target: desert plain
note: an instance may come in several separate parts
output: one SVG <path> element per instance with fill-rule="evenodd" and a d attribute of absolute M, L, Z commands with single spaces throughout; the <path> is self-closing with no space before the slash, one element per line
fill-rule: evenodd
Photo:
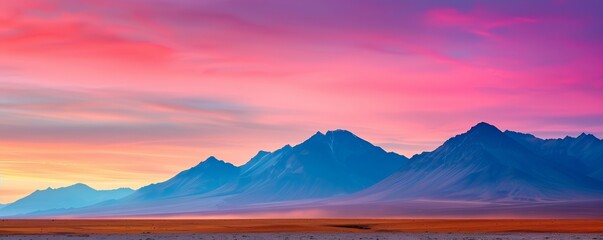
<path fill-rule="evenodd" d="M 603 220 L 578 220 L 564 219 L 556 220 L 546 219 L 517 220 L 511 219 L 498 220 L 484 219 L 351 219 L 252 219 L 212 220 L 116 220 L 101 219 L 75 220 L 58 219 L 54 220 L 0 220 L 0 239 L 73 239 L 225 239 L 603 239 Z"/>

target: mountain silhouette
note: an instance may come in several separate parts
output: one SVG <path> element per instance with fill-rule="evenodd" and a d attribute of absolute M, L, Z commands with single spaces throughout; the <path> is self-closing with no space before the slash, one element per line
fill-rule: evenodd
<path fill-rule="evenodd" d="M 240 170 L 235 166 L 229 163 L 219 160 L 212 156 L 200 163 L 196 166 L 180 173 L 165 182 L 149 185 L 138 190 L 133 194 L 124 200 L 149 200 L 169 198 L 179 197 L 202 194 L 210 192 L 237 178 Z"/>
<path fill-rule="evenodd" d="M 375 196 L 379 199 L 442 199 L 476 201 L 552 201 L 562 199 L 600 198 L 603 189 L 600 181 L 565 169 L 560 165 L 532 151 L 495 127 L 486 123 L 479 123 L 467 132 L 456 136 L 448 140 L 441 146 L 432 152 L 428 152 L 412 157 L 408 166 L 362 193 Z"/>
<path fill-rule="evenodd" d="M 180 173 L 166 182 L 151 185 L 142 188 L 128 198 L 145 199 L 149 200 L 180 196 L 202 195 L 207 196 L 226 196 L 226 202 L 241 204 L 245 203 L 328 197 L 343 194 L 347 194 L 362 190 L 385 178 L 407 163 L 408 158 L 394 153 L 389 153 L 377 147 L 347 131 L 341 130 L 329 131 L 325 134 L 317 133 L 302 143 L 293 147 L 289 145 L 273 152 L 261 151 L 243 166 L 239 167 L 220 161 L 212 157 L 195 167 Z"/>
<path fill-rule="evenodd" d="M 183 213 L 194 210 L 218 210 L 247 207 L 260 203 L 270 203 L 312 199 L 323 199 L 358 192 L 384 179 L 408 163 L 408 159 L 403 156 L 385 151 L 347 131 L 335 130 L 325 134 L 318 132 L 305 141 L 295 146 L 287 145 L 273 152 L 260 151 L 245 164 L 238 167 L 211 157 L 192 168 L 184 171 L 164 182 L 149 185 L 142 188 L 125 198 L 72 211 L 59 211 L 55 214 L 99 216 L 154 214 L 168 214 Z"/>
<path fill-rule="evenodd" d="M 533 151 L 540 156 L 550 160 L 564 167 L 568 171 L 572 171 L 598 180 L 603 181 L 603 141 L 590 134 L 583 133 L 575 138 L 571 137 L 567 137 L 560 139 L 540 139 L 530 134 L 526 134 L 510 131 L 505 131 L 505 134 L 512 138 L 526 147 Z"/>
<path fill-rule="evenodd" d="M 303 210 L 307 208 L 329 210 L 340 205 L 342 210 L 352 212 L 360 209 L 370 214 L 372 209 L 384 214 L 416 208 L 416 214 L 436 214 L 451 202 L 462 203 L 455 213 L 469 212 L 484 204 L 490 204 L 479 211 L 490 213 L 514 211 L 518 213 L 536 208 L 545 213 L 560 208 L 564 214 L 576 212 L 574 216 L 598 216 L 603 199 L 603 182 L 601 176 L 603 161 L 600 139 L 588 134 L 560 139 L 540 139 L 528 134 L 501 130 L 490 124 L 481 122 L 466 132 L 449 139 L 433 151 L 415 155 L 411 159 L 382 149 L 345 130 L 318 132 L 298 145 L 287 145 L 273 152 L 260 151 L 245 164 L 238 167 L 212 157 L 164 182 L 148 185 L 123 198 L 77 209 L 59 210 L 26 216 L 155 216 L 201 214 L 219 215 L 251 212 Z M 73 192 L 66 192 L 61 197 L 78 194 Z"/>
<path fill-rule="evenodd" d="M 293 147 L 288 145 L 272 153 L 265 154 L 261 157 L 253 159 L 241 167 L 241 175 L 239 179 L 232 187 L 233 191 L 241 194 L 230 200 L 240 202 L 251 201 L 279 201 L 297 199 L 320 198 L 356 192 L 366 188 L 389 176 L 398 169 L 408 163 L 408 158 L 394 153 L 389 153 L 345 130 L 335 130 L 323 134 L 319 132 L 300 144 Z"/>
<path fill-rule="evenodd" d="M 43 190 L 37 190 L 31 194 L 12 203 L 0 209 L 0 216 L 10 216 L 30 213 L 34 212 L 61 209 L 70 209 L 88 206 L 105 201 L 122 198 L 132 193 L 134 190 L 127 188 L 123 188 L 112 190 L 96 190 L 84 184 L 79 183 L 71 186 L 54 189 L 50 188 Z"/>

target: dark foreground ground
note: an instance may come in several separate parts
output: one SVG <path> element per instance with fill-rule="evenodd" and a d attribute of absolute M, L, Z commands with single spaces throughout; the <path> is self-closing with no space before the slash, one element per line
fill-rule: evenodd
<path fill-rule="evenodd" d="M 221 240 L 264 240 L 277 239 L 300 240 L 314 240 L 357 239 L 368 240 L 419 239 L 427 239 L 431 240 L 444 239 L 452 239 L 467 240 L 472 239 L 501 240 L 514 239 L 512 240 L 529 239 L 570 239 L 575 240 L 586 239 L 590 240 L 603 239 L 603 234 L 549 233 L 401 233 L 396 233 L 231 233 L 171 234 L 143 234 L 109 235 L 16 235 L 4 236 L 0 235 L 0 239 L 13 240 L 58 240 L 62 239 L 77 240 L 163 240 L 173 239 L 175 240 L 194 239 Z"/>
<path fill-rule="evenodd" d="M 103 239 L 140 239 L 144 240 L 175 239 L 288 239 L 292 240 L 297 239 L 599 239 L 603 239 L 603 220 L 514 220 L 510 219 L 500 220 L 445 220 L 371 219 L 257 219 L 251 220 L 240 219 L 236 220 L 0 220 L 0 239 L 20 240 L 65 239 L 75 240 L 84 239 L 90 240 Z"/>
<path fill-rule="evenodd" d="M 515 219 L 494 220 L 474 219 L 470 220 L 406 219 L 233 219 L 231 220 L 0 220 L 0 235 L 57 234 L 158 234 L 181 233 L 264 233 L 287 232 L 343 232 L 364 233 L 387 232 L 424 233 L 472 233 L 507 232 L 560 233 L 603 233 L 603 220 L 569 220 L 541 219 L 537 220 Z"/>

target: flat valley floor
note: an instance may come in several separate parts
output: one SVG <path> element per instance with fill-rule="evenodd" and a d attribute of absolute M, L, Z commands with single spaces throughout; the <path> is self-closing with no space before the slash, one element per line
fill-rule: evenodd
<path fill-rule="evenodd" d="M 368 219 L 241 219 L 237 220 L 0 220 L 0 239 L 18 240 L 59 239 L 77 240 L 82 239 L 92 240 L 101 239 L 137 239 L 148 240 L 171 239 L 278 239 L 397 239 L 599 239 L 603 239 L 603 220 L 515 220 L 511 219 L 499 220 L 448 220 Z"/>
<path fill-rule="evenodd" d="M 0 235 L 0 239 L 13 240 L 61 240 L 65 239 L 74 240 L 180 240 L 196 239 L 201 240 L 205 239 L 210 240 L 267 240 L 276 239 L 299 240 L 337 240 L 342 239 L 375 240 L 416 239 L 434 240 L 443 239 L 476 240 L 525 240 L 548 239 L 594 240 L 603 239 L 603 234 L 548 233 L 205 233 L 195 234 L 186 233 L 182 234 L 142 234 L 98 235 L 97 234 L 85 235 L 14 235 L 4 236 Z"/>

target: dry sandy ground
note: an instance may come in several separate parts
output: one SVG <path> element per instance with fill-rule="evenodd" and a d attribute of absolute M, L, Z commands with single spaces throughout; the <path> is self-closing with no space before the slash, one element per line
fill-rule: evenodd
<path fill-rule="evenodd" d="M 603 239 L 603 220 L 445 220 L 373 219 L 259 219 L 249 220 L 242 219 L 238 220 L 0 220 L 0 239 L 15 240 L 56 240 L 60 239 L 79 240 L 123 239 L 148 240 L 173 239 L 208 239 L 225 240 L 266 239 L 286 239 L 290 240 L 301 239 L 311 240 L 318 239 L 445 239 L 566 239 Z"/>
<path fill-rule="evenodd" d="M 297 232 L 341 232 L 364 233 L 394 232 L 417 233 L 464 233 L 471 232 L 475 233 L 508 232 L 561 233 L 603 233 L 603 220 L 499 220 L 447 220 L 425 219 L 420 220 L 400 219 L 252 219 L 239 219 L 237 220 L 0 220 L 0 235 L 57 234 L 144 234 L 148 233 L 157 234 L 184 233 L 254 233 Z"/>
<path fill-rule="evenodd" d="M 62 239 L 77 240 L 101 240 L 105 239 L 110 240 L 163 240 L 172 239 L 176 240 L 183 239 L 232 240 L 251 240 L 255 239 L 262 240 L 276 239 L 301 240 L 316 240 L 327 239 L 331 240 L 340 239 L 386 240 L 393 239 L 427 239 L 431 240 L 442 239 L 457 239 L 461 240 L 478 239 L 489 239 L 496 240 L 511 239 L 515 240 L 524 239 L 570 239 L 574 240 L 583 239 L 603 239 L 603 234 L 548 233 L 442 233 L 205 233 L 201 234 L 141 234 L 119 235 L 16 235 L 4 236 L 0 235 L 0 239 L 13 240 L 58 240 Z"/>

